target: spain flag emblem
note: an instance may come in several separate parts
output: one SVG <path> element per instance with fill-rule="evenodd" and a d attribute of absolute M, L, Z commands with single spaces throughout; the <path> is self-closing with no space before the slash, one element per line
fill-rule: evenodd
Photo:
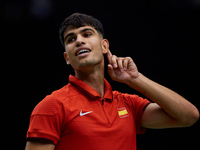
<path fill-rule="evenodd" d="M 128 115 L 129 117 L 128 112 L 125 107 L 121 108 L 117 108 L 119 117 L 121 118 L 128 117 Z"/>

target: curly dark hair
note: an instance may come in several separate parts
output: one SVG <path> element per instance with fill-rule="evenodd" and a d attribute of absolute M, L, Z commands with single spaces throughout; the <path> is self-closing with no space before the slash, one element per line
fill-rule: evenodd
<path fill-rule="evenodd" d="M 62 44 L 64 47 L 64 33 L 67 27 L 70 26 L 77 28 L 82 27 L 88 25 L 94 27 L 96 31 L 102 35 L 103 38 L 104 36 L 104 31 L 103 26 L 100 21 L 89 15 L 79 13 L 75 13 L 65 19 L 61 25 L 59 31 L 59 37 Z"/>

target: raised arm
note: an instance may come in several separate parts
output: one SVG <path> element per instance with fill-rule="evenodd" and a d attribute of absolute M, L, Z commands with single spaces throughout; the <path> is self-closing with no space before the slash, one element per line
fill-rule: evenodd
<path fill-rule="evenodd" d="M 199 113 L 197 108 L 183 97 L 171 90 L 149 79 L 140 73 L 139 73 L 137 68 L 133 60 L 129 57 L 122 58 L 111 54 L 110 50 L 107 54 L 107 56 L 109 63 L 108 68 L 108 72 L 112 79 L 116 81 L 124 83 L 128 85 L 141 93 L 147 97 L 154 102 L 148 105 L 144 112 L 142 119 L 142 126 L 148 128 L 160 128 L 181 127 L 185 127 L 193 125 L 199 118 Z"/>

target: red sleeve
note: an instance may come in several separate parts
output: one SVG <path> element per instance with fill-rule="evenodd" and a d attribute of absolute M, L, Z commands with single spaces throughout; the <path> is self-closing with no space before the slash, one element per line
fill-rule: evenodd
<path fill-rule="evenodd" d="M 53 142 L 56 146 L 59 140 L 60 140 L 60 136 L 62 124 L 62 121 L 64 117 L 63 112 L 63 106 L 61 102 L 51 96 L 48 96 L 40 102 L 34 109 L 31 115 L 30 120 L 29 128 L 27 134 L 27 140 L 29 140 L 32 138 L 41 138 L 53 141 Z"/>
<path fill-rule="evenodd" d="M 147 99 L 143 99 L 142 97 L 136 96 L 133 101 L 133 103 L 135 107 L 135 118 L 136 130 L 137 134 L 144 134 L 144 133 L 146 130 L 146 128 L 141 127 L 142 116 L 145 109 L 150 103 Z"/>
<path fill-rule="evenodd" d="M 123 100 L 124 98 L 125 103 L 127 103 L 129 107 L 132 112 L 133 117 L 135 122 L 136 129 L 136 133 L 139 134 L 143 134 L 146 130 L 145 128 L 141 127 L 142 116 L 145 109 L 150 103 L 147 99 L 143 99 L 143 98 L 136 95 L 125 94 L 121 94 L 123 95 Z"/>

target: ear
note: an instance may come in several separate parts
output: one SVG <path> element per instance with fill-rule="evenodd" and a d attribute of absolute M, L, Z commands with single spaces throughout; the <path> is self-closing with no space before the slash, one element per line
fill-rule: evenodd
<path fill-rule="evenodd" d="M 66 61 L 66 62 L 69 66 L 70 62 L 70 61 L 66 52 L 64 52 L 64 57 Z"/>
<path fill-rule="evenodd" d="M 108 52 L 109 48 L 109 43 L 107 39 L 103 39 L 102 42 L 102 48 L 103 54 L 106 54 Z"/>

